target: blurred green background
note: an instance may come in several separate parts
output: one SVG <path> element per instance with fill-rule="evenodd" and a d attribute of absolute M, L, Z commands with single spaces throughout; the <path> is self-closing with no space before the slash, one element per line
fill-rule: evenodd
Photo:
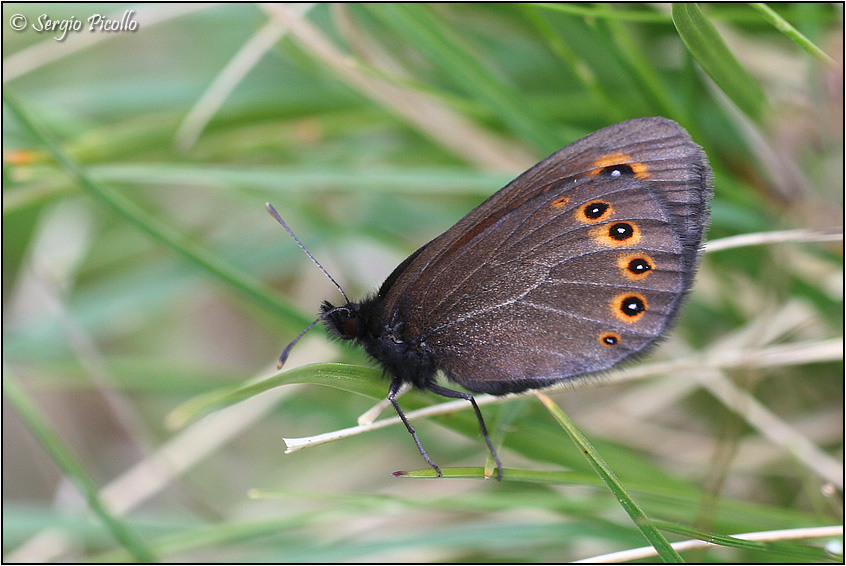
<path fill-rule="evenodd" d="M 589 132 L 632 117 L 662 115 L 680 122 L 709 155 L 717 181 L 709 240 L 753 234 L 747 245 L 708 252 L 679 326 L 658 350 L 625 373 L 616 372 L 593 386 L 551 394 L 587 435 L 650 517 L 680 525 L 668 539 L 689 538 L 680 528 L 726 534 L 842 524 L 843 436 L 842 237 L 843 205 L 843 5 L 808 3 L 750 4 L 317 4 L 313 5 L 3 4 L 3 72 L 3 551 L 4 561 L 396 561 L 565 562 L 647 543 L 543 406 L 530 396 L 482 407 L 508 472 L 505 480 L 392 478 L 390 472 L 425 467 L 405 429 L 393 426 L 284 456 L 284 437 L 302 437 L 349 427 L 388 389 L 363 356 L 313 331 L 295 348 L 286 370 L 310 363 L 344 361 L 355 364 L 347 381 L 306 369 L 289 380 L 305 383 L 273 388 L 173 430 L 167 417 L 185 402 L 271 375 L 280 349 L 315 317 L 320 300 L 339 301 L 338 293 L 263 208 L 269 200 L 352 298 L 374 290 L 403 259 L 533 163 Z M 419 435 L 435 460 L 445 467 L 483 465 L 486 451 L 470 411 L 416 422 Z M 820 538 L 756 548 L 724 548 L 685 554 L 688 561 L 842 561 L 842 546 Z M 90 32 L 87 19 L 95 13 L 137 29 Z M 42 16 L 79 25 L 80 31 L 44 31 Z M 419 394 L 403 401 L 410 408 L 439 401 Z M 767 242 L 760 232 L 777 232 L 787 241 Z M 40 131 L 68 158 L 61 164 Z"/>

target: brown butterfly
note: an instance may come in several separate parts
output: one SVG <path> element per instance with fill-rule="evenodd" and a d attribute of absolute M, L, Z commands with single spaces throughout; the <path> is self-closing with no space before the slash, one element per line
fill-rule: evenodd
<path fill-rule="evenodd" d="M 322 319 L 335 336 L 358 344 L 392 377 L 388 397 L 428 463 L 441 476 L 441 469 L 432 461 L 396 400 L 397 393 L 404 382 L 446 397 L 469 400 L 502 479 L 502 465 L 487 432 L 481 412 L 471 393 L 450 390 L 435 382 L 438 372 L 470 391 L 500 395 L 534 389 L 602 371 L 646 351 L 669 330 L 693 282 L 708 217 L 713 178 L 704 152 L 676 122 L 655 117 L 630 120 L 600 130 L 567 146 L 532 167 L 401 263 L 376 293 L 359 302 L 346 301 L 341 307 L 323 302 L 320 317 L 286 348 L 279 360 L 279 368 L 298 339 Z M 293 234 L 269 203 L 268 211 Z"/>

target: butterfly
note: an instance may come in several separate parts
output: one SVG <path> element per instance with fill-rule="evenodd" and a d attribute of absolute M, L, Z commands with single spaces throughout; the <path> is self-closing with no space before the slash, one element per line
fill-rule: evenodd
<path fill-rule="evenodd" d="M 290 343 L 278 360 L 280 369 L 296 341 L 321 320 L 336 337 L 362 347 L 391 379 L 388 398 L 426 461 L 441 476 L 441 469 L 431 459 L 396 399 L 403 384 L 471 403 L 501 480 L 503 468 L 472 393 L 507 394 L 542 388 L 601 372 L 644 353 L 669 331 L 694 280 L 709 216 L 713 177 L 705 153 L 677 123 L 661 117 L 633 119 L 601 129 L 557 151 L 512 181 L 400 264 L 373 295 L 352 302 L 322 267 L 344 296 L 345 304 L 322 303 L 318 319 Z M 319 267 L 318 263 L 269 203 L 268 209 Z M 436 382 L 440 374 L 471 393 L 450 389 Z"/>

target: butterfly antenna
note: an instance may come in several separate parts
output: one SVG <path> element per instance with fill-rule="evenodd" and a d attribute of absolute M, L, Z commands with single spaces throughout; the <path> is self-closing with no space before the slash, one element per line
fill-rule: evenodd
<path fill-rule="evenodd" d="M 271 216 L 286 230 L 299 246 L 332 283 L 333 283 L 343 296 L 346 302 L 350 303 L 349 299 L 342 288 L 309 251 L 299 239 L 270 203 L 266 203 L 266 207 Z M 324 317 L 321 317 L 310 326 L 306 331 L 312 327 Z M 287 351 L 293 344 L 293 343 L 285 350 Z M 299 336 L 294 342 L 299 339 Z"/>
<path fill-rule="evenodd" d="M 303 331 L 291 342 L 287 345 L 281 354 L 277 362 L 277 369 L 281 369 L 289 356 L 290 352 L 300 339 L 318 323 L 333 313 L 339 310 L 345 309 L 345 307 L 335 307 L 323 313 Z"/>

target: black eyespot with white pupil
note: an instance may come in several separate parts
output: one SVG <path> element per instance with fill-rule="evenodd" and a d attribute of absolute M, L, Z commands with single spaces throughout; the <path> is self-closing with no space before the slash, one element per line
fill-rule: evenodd
<path fill-rule="evenodd" d="M 624 241 L 630 239 L 634 234 L 634 229 L 631 224 L 624 222 L 619 222 L 612 225 L 609 229 L 609 237 L 617 241 Z"/>
<path fill-rule="evenodd" d="M 619 164 L 617 165 L 608 166 L 602 169 L 601 174 L 605 176 L 615 177 L 621 177 L 626 176 L 630 177 L 634 175 L 633 169 L 630 165 L 624 164 Z"/>
<path fill-rule="evenodd" d="M 653 269 L 653 266 L 649 262 L 644 259 L 640 258 L 635 258 L 628 263 L 627 268 L 631 273 L 637 275 L 641 275 Z"/>
<path fill-rule="evenodd" d="M 646 308 L 644 302 L 638 297 L 634 296 L 630 296 L 623 299 L 620 304 L 621 312 L 625 315 L 631 317 L 635 316 L 643 312 Z"/>
<path fill-rule="evenodd" d="M 584 214 L 588 219 L 595 220 L 601 218 L 609 208 L 609 204 L 602 202 L 592 202 L 585 206 L 584 210 Z"/>
<path fill-rule="evenodd" d="M 613 346 L 618 344 L 620 339 L 618 335 L 609 332 L 601 335 L 600 340 L 604 345 L 609 346 Z"/>

